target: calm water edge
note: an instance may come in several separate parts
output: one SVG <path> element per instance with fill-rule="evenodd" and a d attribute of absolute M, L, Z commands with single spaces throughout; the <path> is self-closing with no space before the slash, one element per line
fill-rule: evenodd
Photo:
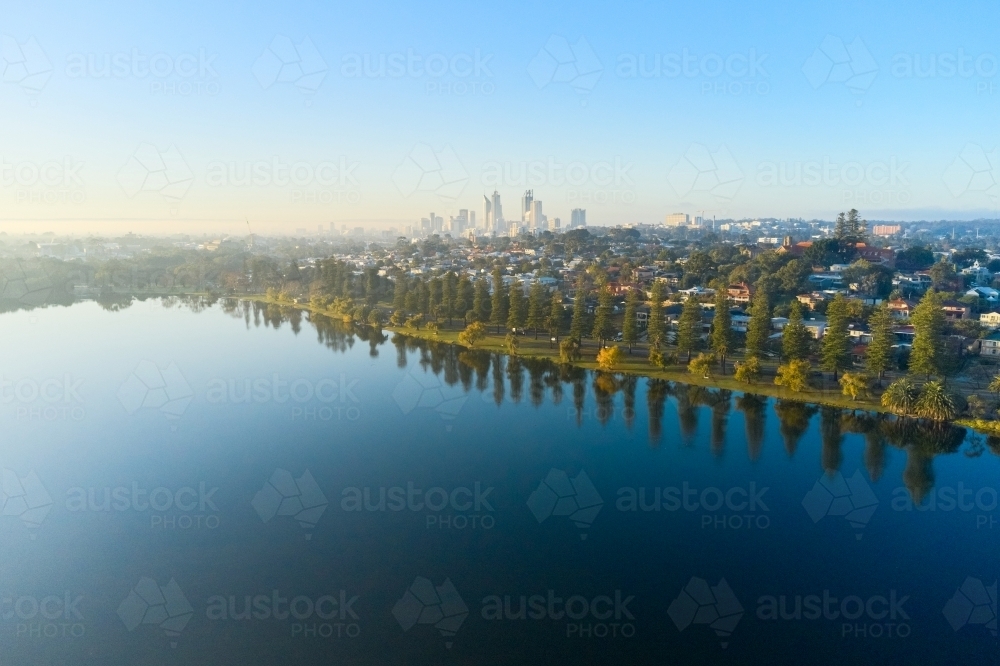
<path fill-rule="evenodd" d="M 239 301 L 151 300 L 111 307 L 90 303 L 0 314 L 0 466 L 2 474 L 0 529 L 0 664 L 688 664 L 996 664 L 1000 442 L 964 430 L 638 378 L 604 375 L 351 328 L 319 316 Z"/>

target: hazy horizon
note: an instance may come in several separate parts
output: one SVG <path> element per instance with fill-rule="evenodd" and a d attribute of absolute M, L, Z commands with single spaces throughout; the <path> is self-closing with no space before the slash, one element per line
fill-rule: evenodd
<path fill-rule="evenodd" d="M 96 7 L 39 4 L 10 6 L 3 29 L 0 97 L 8 118 L 0 147 L 0 229 L 20 231 L 45 226 L 57 232 L 239 232 L 248 217 L 262 234 L 328 225 L 404 227 L 433 212 L 446 218 L 465 208 L 482 215 L 483 195 L 499 190 L 509 211 L 516 211 L 522 191 L 531 188 L 550 218 L 568 219 L 571 208 L 586 208 L 591 226 L 659 222 L 670 212 L 723 217 L 792 217 L 832 219 L 841 210 L 857 208 L 869 219 L 901 220 L 999 218 L 1000 158 L 995 120 L 1000 94 L 1000 68 L 990 27 L 1000 8 L 983 2 L 962 15 L 940 16 L 922 7 L 872 7 L 859 3 L 787 13 L 778 5 L 751 8 L 725 2 L 704 6 L 649 7 L 627 2 L 611 14 L 597 6 L 473 8 L 452 3 L 427 10 L 390 3 L 345 7 L 256 5 L 248 11 L 183 2 L 164 9 L 112 3 Z"/>

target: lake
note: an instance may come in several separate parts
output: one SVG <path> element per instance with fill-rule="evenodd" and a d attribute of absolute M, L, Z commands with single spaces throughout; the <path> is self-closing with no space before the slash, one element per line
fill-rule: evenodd
<path fill-rule="evenodd" d="M 659 381 L 607 375 L 346 327 L 320 316 L 245 301 L 153 300 L 102 306 L 93 302 L 0 314 L 1 499 L 0 630 L 3 664 L 334 664 L 997 663 L 1000 442 L 967 431 Z"/>

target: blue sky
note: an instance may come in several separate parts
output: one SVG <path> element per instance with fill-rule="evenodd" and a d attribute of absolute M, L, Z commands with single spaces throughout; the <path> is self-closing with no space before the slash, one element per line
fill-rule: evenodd
<path fill-rule="evenodd" d="M 10 4 L 4 11 L 0 93 L 0 228 L 81 232 L 110 230 L 208 232 L 241 230 L 246 216 L 262 230 L 289 231 L 328 223 L 402 228 L 433 211 L 445 216 L 469 207 L 481 214 L 482 194 L 499 189 L 509 216 L 529 186 L 549 217 L 568 218 L 571 208 L 586 207 L 590 224 L 654 222 L 671 212 L 725 216 L 831 217 L 852 206 L 871 219 L 996 218 L 1000 185 L 1000 50 L 992 34 L 1000 8 L 990 3 L 964 3 L 962 9 L 842 2 L 808 8 L 780 3 L 570 3 L 545 7 L 515 3 L 485 7 L 443 2 L 429 8 L 401 4 L 257 3 L 248 5 L 191 3 Z M 389 74 L 393 61 L 404 63 L 400 75 Z"/>

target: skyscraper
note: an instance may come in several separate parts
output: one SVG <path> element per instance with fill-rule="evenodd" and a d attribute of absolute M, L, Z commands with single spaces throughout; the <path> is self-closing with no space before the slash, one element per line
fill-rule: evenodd
<path fill-rule="evenodd" d="M 542 201 L 538 200 L 539 201 L 532 201 L 530 205 L 531 207 L 528 216 L 530 223 L 530 229 L 539 229 L 544 228 L 545 217 L 542 211 Z"/>
<path fill-rule="evenodd" d="M 492 196 L 491 204 L 492 224 L 492 231 L 495 233 L 506 234 L 506 228 L 502 211 L 501 199 L 499 193 L 495 190 Z"/>
<path fill-rule="evenodd" d="M 484 229 L 487 233 L 491 230 L 493 218 L 492 217 L 492 206 L 489 198 L 484 194 L 484 215 L 483 217 Z"/>
<path fill-rule="evenodd" d="M 533 190 L 527 190 L 522 197 L 521 202 L 521 219 L 522 223 L 526 223 L 530 221 L 530 214 L 533 201 Z"/>
<path fill-rule="evenodd" d="M 586 209 L 572 209 L 571 215 L 570 228 L 585 227 L 586 225 Z"/>

